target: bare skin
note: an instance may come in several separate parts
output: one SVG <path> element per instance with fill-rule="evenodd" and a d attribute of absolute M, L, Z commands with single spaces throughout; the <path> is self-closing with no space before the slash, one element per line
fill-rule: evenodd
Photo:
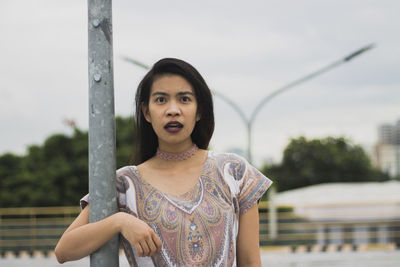
<path fill-rule="evenodd" d="M 138 252 L 139 256 L 151 256 L 160 251 L 162 245 L 161 241 L 152 229 L 143 221 L 127 213 L 119 212 L 95 223 L 89 223 L 89 205 L 88 205 L 67 229 L 59 241 L 55 249 L 55 252 L 58 262 L 63 263 L 67 261 L 78 260 L 92 253 L 99 248 L 117 234 L 120 233 L 135 247 Z"/>
<path fill-rule="evenodd" d="M 194 186 L 198 181 L 202 171 L 204 163 L 206 160 L 208 151 L 204 150 L 199 150 L 194 156 L 189 159 L 184 161 L 184 164 L 180 163 L 174 164 L 166 163 L 165 161 L 158 158 L 153 158 L 143 164 L 137 166 L 142 177 L 155 188 L 167 194 L 176 196 L 184 194 L 194 187 Z"/>
<path fill-rule="evenodd" d="M 249 267 L 260 267 L 261 265 L 260 253 L 259 242 L 259 220 L 258 205 L 256 204 L 239 217 L 239 229 L 237 241 L 237 263 L 240 267 L 244 266 Z"/>

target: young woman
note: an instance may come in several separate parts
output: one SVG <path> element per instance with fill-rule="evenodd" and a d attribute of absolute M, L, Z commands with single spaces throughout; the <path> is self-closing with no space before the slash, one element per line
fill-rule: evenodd
<path fill-rule="evenodd" d="M 136 118 L 138 137 L 137 165 L 124 167 L 117 171 L 117 187 L 119 212 L 100 221 L 89 224 L 89 212 L 88 195 L 81 200 L 82 212 L 65 232 L 58 243 L 55 252 L 59 263 L 79 259 L 92 253 L 115 235 L 120 233 L 120 241 L 131 266 L 261 266 L 259 247 L 259 222 L 257 202 L 272 182 L 242 158 L 234 154 L 213 152 L 207 150 L 214 128 L 213 106 L 211 93 L 203 78 L 194 67 L 182 60 L 167 58 L 157 62 L 139 84 L 136 96 Z"/>

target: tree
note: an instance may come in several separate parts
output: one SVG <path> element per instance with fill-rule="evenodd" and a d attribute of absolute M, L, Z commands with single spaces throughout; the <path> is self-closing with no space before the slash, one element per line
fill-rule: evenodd
<path fill-rule="evenodd" d="M 330 137 L 319 139 L 307 140 L 304 136 L 291 140 L 287 147 L 285 148 L 281 164 L 266 166 L 263 167 L 263 172 L 272 177 L 275 177 L 278 190 L 282 191 L 321 183 L 334 182 L 354 182 L 377 181 L 388 179 L 386 175 L 373 168 L 369 158 L 361 146 L 356 145 L 342 137 Z"/>
<path fill-rule="evenodd" d="M 68 136 L 64 134 L 54 134 L 50 136 L 44 141 L 43 145 L 33 145 L 28 147 L 26 155 L 20 156 L 9 153 L 0 156 L 0 207 L 35 206 L 53 206 L 76 205 L 81 197 L 85 195 L 88 191 L 88 132 L 78 129 L 76 126 L 72 135 Z M 117 117 L 116 121 L 117 167 L 128 165 L 132 156 L 135 143 L 133 118 L 129 117 L 125 118 Z"/>
<path fill-rule="evenodd" d="M 133 157 L 133 153 L 135 146 L 136 142 L 135 135 L 136 130 L 135 128 L 134 117 L 126 117 L 128 118 L 116 117 L 116 148 L 117 168 L 128 165 L 132 164 Z"/>
<path fill-rule="evenodd" d="M 0 156 L 0 207 L 4 207 L 3 203 L 7 203 L 13 205 L 19 202 L 18 197 L 15 192 L 23 185 L 24 181 L 18 177 L 21 169 L 22 157 L 15 155 L 11 153 L 7 153 Z"/>

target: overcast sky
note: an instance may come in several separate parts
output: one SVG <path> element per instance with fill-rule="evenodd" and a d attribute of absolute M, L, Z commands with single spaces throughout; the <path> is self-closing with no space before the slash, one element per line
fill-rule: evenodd
<path fill-rule="evenodd" d="M 370 149 L 377 140 L 377 126 L 383 123 L 395 123 L 400 116 L 400 2 L 359 0 L 335 1 L 226 1 L 149 1 L 115 0 L 113 4 L 115 110 L 117 115 L 127 116 L 133 113 L 133 98 L 137 84 L 145 74 L 144 70 L 123 60 L 125 55 L 150 65 L 162 57 L 176 57 L 188 61 L 198 69 L 212 89 L 228 96 L 249 116 L 260 99 L 286 84 L 323 67 L 373 42 L 376 47 L 351 61 L 280 95 L 264 106 L 254 122 L 252 147 L 256 165 L 260 166 L 264 160 L 280 161 L 283 150 L 291 138 L 304 135 L 310 138 L 319 138 L 327 136 L 344 136 Z M 0 112 L 1 134 L 0 153 L 11 152 L 23 154 L 28 145 L 42 143 L 47 136 L 57 132 L 70 134 L 71 130 L 63 122 L 64 118 L 75 119 L 79 128 L 88 129 L 87 30 L 87 0 L 0 0 Z M 215 98 L 216 128 L 211 144 L 214 150 L 246 149 L 246 127 L 232 108 L 220 99 Z"/>

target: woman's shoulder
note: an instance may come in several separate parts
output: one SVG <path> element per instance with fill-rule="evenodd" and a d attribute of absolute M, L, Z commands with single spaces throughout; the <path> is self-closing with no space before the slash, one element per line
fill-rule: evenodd
<path fill-rule="evenodd" d="M 223 153 L 213 152 L 213 150 L 210 154 L 210 157 L 215 160 L 213 160 L 216 168 L 222 173 L 226 176 L 228 175 L 233 176 L 235 180 L 240 180 L 244 175 L 249 165 L 247 160 L 243 157 L 234 153 L 225 152 Z"/>
<path fill-rule="evenodd" d="M 118 193 L 122 193 L 126 194 L 128 190 L 133 189 L 136 185 L 140 185 L 141 184 L 138 172 L 137 173 L 136 166 L 134 165 L 128 165 L 130 166 L 126 166 L 119 168 L 116 172 L 116 184 Z"/>
<path fill-rule="evenodd" d="M 247 161 L 244 157 L 239 155 L 235 153 L 227 152 L 218 152 L 210 150 L 209 153 L 209 157 L 215 160 L 220 164 L 232 163 L 236 163 L 245 164 Z"/>
<path fill-rule="evenodd" d="M 137 166 L 135 165 L 129 165 L 119 168 L 116 172 L 117 179 L 118 177 L 127 176 L 132 178 L 137 176 Z"/>

